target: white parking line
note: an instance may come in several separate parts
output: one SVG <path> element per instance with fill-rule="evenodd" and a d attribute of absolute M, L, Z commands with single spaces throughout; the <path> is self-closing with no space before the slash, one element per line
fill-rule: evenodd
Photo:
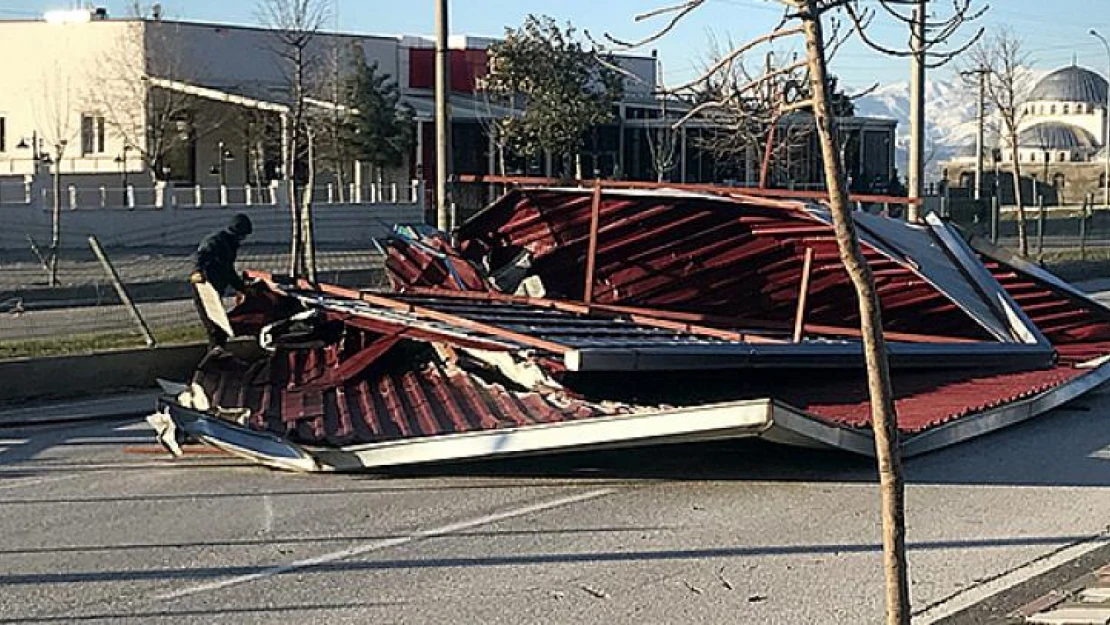
<path fill-rule="evenodd" d="M 913 625 L 930 625 L 973 606 L 990 597 L 1020 584 L 1095 550 L 1110 544 L 1110 536 L 1104 533 L 1085 541 L 1070 545 L 968 589 L 960 592 L 924 610 L 913 617 Z"/>
<path fill-rule="evenodd" d="M 426 530 L 422 530 L 405 536 L 375 541 L 364 545 L 322 555 L 312 558 L 266 568 L 258 572 L 186 588 L 156 596 L 160 600 L 172 600 L 221 589 L 302 569 L 309 568 L 426 539 L 440 537 L 509 519 L 596 499 L 615 493 L 619 489 L 600 489 L 577 495 L 555 499 Z"/>

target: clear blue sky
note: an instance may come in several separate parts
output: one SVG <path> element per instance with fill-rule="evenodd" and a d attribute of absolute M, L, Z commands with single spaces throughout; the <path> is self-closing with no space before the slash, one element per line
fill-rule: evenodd
<path fill-rule="evenodd" d="M 1076 54 L 1080 63 L 1104 73 L 1109 61 L 1100 43 L 1086 33 L 1094 27 L 1110 38 L 1110 0 L 990 0 L 991 7 L 982 23 L 988 29 L 1007 24 L 1021 37 L 1037 68 L 1045 70 L 1068 64 Z M 633 38 L 649 30 L 633 21 L 634 14 L 675 2 L 665 0 L 452 0 L 452 33 L 499 36 L 506 26 L 518 25 L 527 13 L 547 14 L 597 34 L 608 32 L 623 38 Z M 705 61 L 710 33 L 721 40 L 740 41 L 767 30 L 780 13 L 772 0 L 711 0 L 671 34 L 657 43 L 670 82 L 690 77 Z M 398 2 L 394 0 L 337 0 L 340 30 L 353 32 L 427 34 L 433 29 L 433 0 Z M 856 87 L 905 80 L 908 73 L 908 60 L 887 58 L 855 44 L 844 48 L 834 61 L 834 71 L 843 76 L 846 83 Z M 175 19 L 253 24 L 255 20 L 255 0 L 162 0 L 166 15 Z M 0 0 L 0 18 L 34 18 L 48 9 L 73 7 L 73 0 Z M 907 34 L 878 15 L 876 35 L 889 44 L 903 46 Z M 125 14 L 131 2 L 124 0 L 106 0 L 95 4 L 106 6 L 113 15 Z M 938 11 L 952 4 L 947 0 L 932 1 Z M 937 76 L 947 77 L 951 70 L 941 69 Z M 974 0 L 980 7 L 989 0 Z"/>

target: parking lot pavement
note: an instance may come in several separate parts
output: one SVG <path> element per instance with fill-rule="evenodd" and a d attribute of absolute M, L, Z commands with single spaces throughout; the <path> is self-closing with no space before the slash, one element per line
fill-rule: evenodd
<path fill-rule="evenodd" d="M 140 622 L 233 623 L 366 623 L 879 623 L 883 604 L 877 490 L 868 460 L 838 454 L 745 442 L 462 464 L 364 475 L 296 475 L 265 470 L 225 456 L 194 454 L 176 462 L 150 452 L 151 434 L 134 419 L 76 425 L 0 428 L 0 623 Z M 908 511 L 912 592 L 919 623 L 931 623 L 1033 575 L 1035 565 L 1055 553 L 1082 553 L 1103 543 L 1110 513 L 1110 399 L 1100 394 L 1037 421 L 909 462 Z"/>

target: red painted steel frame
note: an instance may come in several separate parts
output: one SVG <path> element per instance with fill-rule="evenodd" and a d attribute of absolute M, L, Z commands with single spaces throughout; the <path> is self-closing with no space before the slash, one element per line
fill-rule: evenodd
<path fill-rule="evenodd" d="M 729 196 L 749 196 L 753 197 L 827 201 L 828 193 L 821 191 L 805 191 L 759 187 L 732 187 L 706 184 L 603 180 L 594 180 L 606 189 L 653 190 L 670 189 Z M 561 180 L 557 178 L 512 176 L 496 176 L 480 175 L 458 175 L 457 180 L 463 183 L 481 183 L 526 186 L 536 186 L 553 187 L 572 185 L 582 185 L 590 181 L 582 180 Z M 908 204 L 921 204 L 923 199 L 898 196 L 867 194 L 850 194 L 850 200 L 871 203 Z"/>
<path fill-rule="evenodd" d="M 589 242 L 587 256 L 584 297 L 584 302 L 588 305 L 592 304 L 594 285 L 596 278 L 596 258 L 598 243 L 598 234 L 600 215 L 600 209 L 602 197 L 602 189 L 600 181 L 595 181 L 591 205 L 591 214 L 589 232 Z"/>
<path fill-rule="evenodd" d="M 457 291 L 438 288 L 410 287 L 403 292 L 407 294 L 431 296 L 476 301 L 521 304 L 579 314 L 622 316 L 638 324 L 663 329 L 727 340 L 755 343 L 782 343 L 786 341 L 773 339 L 765 336 L 733 331 L 692 323 L 678 318 L 683 313 L 673 313 L 675 317 L 671 318 L 672 313 L 651 309 L 600 304 L 587 305 L 571 301 L 512 295 L 496 292 Z"/>
<path fill-rule="evenodd" d="M 801 342 L 804 331 L 804 324 L 814 253 L 812 247 L 807 247 L 805 251 L 803 263 L 802 278 L 799 290 L 799 296 L 794 328 L 792 339 L 796 343 Z"/>

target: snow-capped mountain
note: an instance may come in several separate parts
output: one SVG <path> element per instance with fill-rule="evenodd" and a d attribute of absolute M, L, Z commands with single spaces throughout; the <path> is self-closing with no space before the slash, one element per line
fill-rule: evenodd
<path fill-rule="evenodd" d="M 927 179 L 939 176 L 939 163 L 970 150 L 973 154 L 976 129 L 976 92 L 959 81 L 932 80 L 926 82 L 926 139 L 925 154 Z M 896 166 L 903 177 L 907 171 L 910 140 L 910 87 L 908 81 L 881 86 L 855 101 L 857 115 L 897 119 L 897 155 Z"/>

